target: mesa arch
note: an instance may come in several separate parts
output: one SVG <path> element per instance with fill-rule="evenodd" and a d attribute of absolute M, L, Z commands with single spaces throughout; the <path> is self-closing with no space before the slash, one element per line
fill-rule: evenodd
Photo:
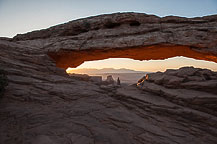
<path fill-rule="evenodd" d="M 180 46 L 172 45 L 174 46 L 163 44 L 165 45 L 157 45 L 145 47 L 128 48 L 122 49 L 97 50 L 72 51 L 68 52 L 69 51 L 61 51 L 57 53 L 49 53 L 50 56 L 56 61 L 56 65 L 59 67 L 66 69 L 70 67 L 74 68 L 80 65 L 84 62 L 87 61 L 100 60 L 110 58 L 130 58 L 136 60 L 161 60 L 166 59 L 171 57 L 182 56 L 188 57 L 196 59 L 211 61 L 217 62 L 217 58 L 211 54 L 207 53 L 202 53 L 195 51 L 191 50 L 189 47 L 185 46 Z"/>
<path fill-rule="evenodd" d="M 26 34 L 18 35 L 12 39 L 4 38 L 0 38 L 0 69 L 5 70 L 9 82 L 3 97 L 0 101 L 0 132 L 0 143 L 36 143 L 45 140 L 51 143 L 70 143 L 74 141 L 82 143 L 121 143 L 196 143 L 216 143 L 217 139 L 217 121 L 216 112 L 210 115 L 210 111 L 216 111 L 216 106 L 217 98 L 211 94 L 204 94 L 199 91 L 196 92 L 196 97 L 192 98 L 191 92 L 181 97 L 161 97 L 150 93 L 146 94 L 139 91 L 136 88 L 131 91 L 122 90 L 117 93 L 110 93 L 110 91 L 104 90 L 95 84 L 74 79 L 68 76 L 63 68 L 74 67 L 86 60 L 101 59 L 108 57 L 131 57 L 135 59 L 161 59 L 177 55 L 182 55 L 216 62 L 217 52 L 217 16 L 211 16 L 199 18 L 193 18 L 167 17 L 161 18 L 151 15 L 132 13 L 116 13 L 118 14 L 105 15 L 72 21 L 68 23 L 56 26 L 43 30 L 31 32 Z"/>
<path fill-rule="evenodd" d="M 57 66 L 65 69 L 69 67 L 76 67 L 86 61 L 97 60 L 109 58 L 131 58 L 137 60 L 163 59 L 178 56 L 183 56 L 203 60 L 217 62 L 217 15 L 192 18 L 186 18 L 173 16 L 169 16 L 161 18 L 156 16 L 139 13 L 115 13 L 113 14 L 103 15 L 81 19 L 73 21 L 46 29 L 38 31 L 35 31 L 25 34 L 18 35 L 13 38 L 13 41 L 18 41 L 21 43 L 27 43 L 40 48 L 51 57 L 55 61 Z"/>

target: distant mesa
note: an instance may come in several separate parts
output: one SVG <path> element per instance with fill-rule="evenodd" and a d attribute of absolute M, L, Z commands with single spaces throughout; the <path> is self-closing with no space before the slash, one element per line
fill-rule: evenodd
<path fill-rule="evenodd" d="M 122 69 L 107 68 L 99 69 L 95 69 L 83 68 L 81 69 L 76 69 L 72 70 L 68 69 L 67 72 L 70 76 L 76 76 L 80 77 L 79 73 L 80 75 L 81 73 L 81 77 L 85 77 L 85 74 L 89 76 L 89 77 L 100 76 L 101 76 L 104 81 L 105 84 L 108 79 L 109 79 L 110 74 L 116 83 L 118 77 L 121 82 L 121 83 L 126 84 L 135 84 L 137 81 L 139 79 L 147 73 L 149 73 L 150 72 L 137 71 L 129 69 L 122 68 Z"/>
<path fill-rule="evenodd" d="M 103 83 L 102 82 L 102 76 L 90 76 L 86 74 L 77 74 L 73 73 L 68 75 L 70 76 L 70 77 L 78 80 L 85 81 L 89 81 L 99 84 Z"/>
<path fill-rule="evenodd" d="M 74 74 L 69 74 L 70 77 L 78 80 L 85 81 L 89 81 L 99 85 L 117 85 L 117 84 L 113 78 L 112 75 L 108 75 L 105 81 L 102 80 L 102 76 L 90 76 L 86 74 L 76 74 L 72 73 Z"/>
<path fill-rule="evenodd" d="M 80 69 L 74 69 L 72 70 L 68 69 L 67 72 L 69 73 L 73 73 L 88 74 L 97 74 L 112 73 L 144 73 L 144 71 L 139 71 L 128 69 L 123 68 L 119 69 L 109 68 L 98 69 L 92 68 L 82 68 Z"/>

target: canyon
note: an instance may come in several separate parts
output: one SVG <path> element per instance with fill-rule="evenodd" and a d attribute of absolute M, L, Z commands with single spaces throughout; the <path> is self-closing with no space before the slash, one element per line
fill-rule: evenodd
<path fill-rule="evenodd" d="M 45 29 L 17 35 L 12 38 L 0 38 L 0 68 L 4 73 L 7 79 L 7 84 L 0 100 L 0 143 L 46 144 L 71 143 L 81 144 L 90 143 L 96 144 L 147 143 L 155 144 L 170 143 L 206 143 L 215 144 L 217 140 L 217 125 L 216 104 L 217 100 L 216 89 L 216 72 L 205 70 L 205 76 L 201 74 L 196 78 L 189 74 L 190 80 L 187 86 L 183 84 L 182 76 L 174 75 L 174 71 L 169 70 L 164 73 L 150 75 L 150 79 L 143 79 L 143 83 L 120 88 L 108 87 L 102 87 L 91 82 L 79 80 L 69 76 L 66 72 L 67 67 L 77 67 L 85 61 L 97 60 L 109 58 L 130 58 L 138 60 L 155 60 L 178 56 L 183 56 L 203 60 L 217 62 L 217 15 L 192 18 L 188 18 L 172 16 L 162 17 L 140 13 L 114 13 L 75 20 Z M 204 71 L 193 68 L 183 68 L 190 70 L 185 73 L 200 71 Z M 171 86 L 168 79 L 176 77 Z M 202 85 L 197 85 L 199 81 Z M 179 84 L 174 87 L 174 83 Z"/>

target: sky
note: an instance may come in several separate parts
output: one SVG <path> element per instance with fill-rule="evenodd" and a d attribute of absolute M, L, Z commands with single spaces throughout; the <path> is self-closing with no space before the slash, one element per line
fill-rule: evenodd
<path fill-rule="evenodd" d="M 49 27 L 55 25 L 67 22 L 76 19 L 91 16 L 108 13 L 121 12 L 138 12 L 150 14 L 154 14 L 158 16 L 164 16 L 173 15 L 187 17 L 195 17 L 208 15 L 217 14 L 217 0 L 0 0 L 0 36 L 12 37 L 18 34 Z"/>
<path fill-rule="evenodd" d="M 12 37 L 18 34 L 29 32 L 34 30 L 38 30 L 46 28 L 80 18 L 108 13 L 121 12 L 138 12 L 157 15 L 161 17 L 171 15 L 186 17 L 199 17 L 201 16 L 217 14 L 217 0 L 0 0 L 0 37 Z M 182 57 L 170 59 L 168 60 L 173 60 L 174 66 L 180 63 L 187 64 L 191 60 L 192 65 L 196 63 L 204 63 L 200 61 L 196 61 L 187 59 Z M 136 65 L 133 61 L 129 62 L 129 59 L 123 61 L 123 59 L 117 59 L 111 60 L 109 59 L 107 63 L 104 59 L 103 64 L 108 63 L 115 64 L 119 64 L 121 68 L 121 63 L 132 63 Z M 213 68 L 217 67 L 214 63 L 210 63 L 206 65 L 212 65 Z M 151 64 L 148 65 L 153 65 L 152 61 L 147 61 Z M 91 65 L 98 65 L 96 64 L 87 62 Z M 159 61 L 155 61 L 155 63 Z"/>

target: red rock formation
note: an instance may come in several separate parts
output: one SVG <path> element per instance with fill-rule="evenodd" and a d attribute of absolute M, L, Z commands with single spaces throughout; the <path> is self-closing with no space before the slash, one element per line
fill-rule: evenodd
<path fill-rule="evenodd" d="M 15 36 L 13 41 L 28 45 L 32 45 L 43 49 L 44 52 L 49 54 L 56 62 L 57 66 L 63 68 L 72 67 L 76 67 L 86 61 L 118 57 L 126 58 L 130 58 L 138 60 L 161 59 L 177 56 L 184 56 L 204 60 L 217 62 L 217 15 L 209 16 L 198 18 L 186 18 L 170 16 L 161 18 L 153 15 L 149 15 L 138 13 L 115 13 L 117 14 L 104 15 L 73 21 L 46 29 Z"/>
<path fill-rule="evenodd" d="M 48 55 L 54 59 L 56 63 L 57 66 L 66 69 L 69 67 L 76 67 L 80 65 L 85 61 L 89 61 L 105 59 L 110 58 L 129 58 L 137 60 L 161 60 L 177 56 L 183 56 L 192 58 L 197 59 L 211 61 L 217 62 L 217 56 L 210 53 L 203 53 L 195 51 L 191 49 L 187 46 L 169 45 L 165 44 L 159 44 L 161 45 L 156 45 L 144 47 L 126 48 L 121 49 L 97 50 L 99 49 L 94 50 L 70 51 L 61 50 L 57 52 L 49 52 Z"/>
<path fill-rule="evenodd" d="M 210 16 L 190 19 L 177 17 L 167 17 L 161 18 L 156 16 L 136 13 L 116 13 L 118 14 L 105 15 L 72 21 L 68 23 L 56 26 L 43 30 L 31 32 L 26 34 L 18 35 L 12 39 L 1 38 L 0 43 L 0 69 L 4 70 L 8 79 L 8 85 L 3 97 L 0 101 L 0 143 L 14 144 L 15 143 L 31 144 L 48 143 L 96 143 L 126 144 L 135 143 L 209 143 L 213 144 L 217 142 L 217 119 L 216 114 L 209 111 L 215 109 L 217 99 L 216 95 L 199 91 L 194 92 L 194 96 L 199 96 L 199 98 L 192 97 L 188 98 L 183 94 L 176 97 L 173 90 L 171 97 L 146 92 L 139 90 L 135 87 L 121 88 L 116 89 L 112 88 L 106 89 L 92 83 L 78 80 L 68 76 L 63 68 L 71 67 L 75 67 L 82 63 L 83 61 L 101 59 L 112 57 L 127 57 L 141 60 L 146 59 L 162 59 L 179 55 L 217 62 L 217 16 Z M 193 106 L 188 106 L 193 103 Z"/>

